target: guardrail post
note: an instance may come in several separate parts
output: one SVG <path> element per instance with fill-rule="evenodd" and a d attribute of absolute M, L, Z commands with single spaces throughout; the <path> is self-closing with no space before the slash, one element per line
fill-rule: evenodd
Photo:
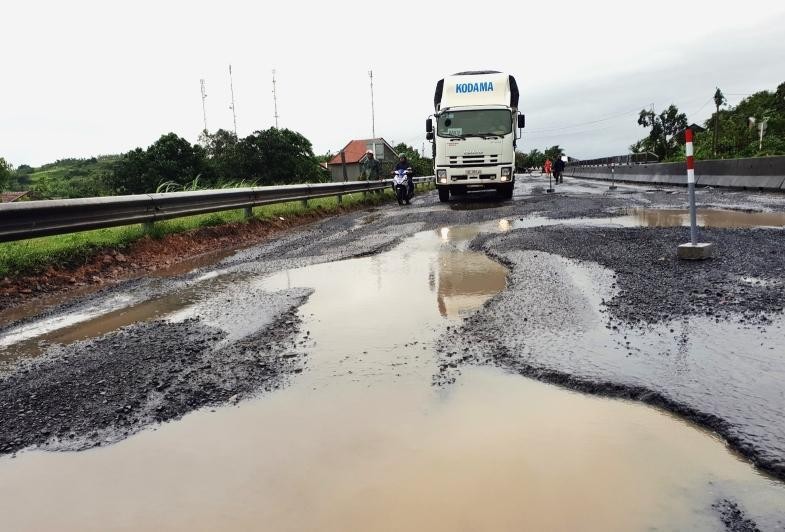
<path fill-rule="evenodd" d="M 308 201 L 307 199 L 303 199 L 302 201 L 301 199 L 301 204 L 303 208 L 307 208 L 308 206 Z"/>
<path fill-rule="evenodd" d="M 249 206 L 244 208 L 244 217 L 245 219 L 249 219 L 253 217 L 253 208 Z"/>
<path fill-rule="evenodd" d="M 148 234 L 152 233 L 154 229 L 154 222 L 152 221 L 147 221 L 149 222 L 144 222 L 141 224 L 142 226 L 143 233 Z"/>

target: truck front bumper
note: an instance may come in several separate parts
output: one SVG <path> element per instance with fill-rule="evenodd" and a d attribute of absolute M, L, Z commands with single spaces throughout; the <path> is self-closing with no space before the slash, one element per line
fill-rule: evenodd
<path fill-rule="evenodd" d="M 436 182 L 437 186 L 458 186 L 470 188 L 497 188 L 501 185 L 512 183 L 514 180 L 514 174 L 511 166 L 503 166 L 483 167 L 478 167 L 452 168 L 450 167 L 436 168 Z"/>

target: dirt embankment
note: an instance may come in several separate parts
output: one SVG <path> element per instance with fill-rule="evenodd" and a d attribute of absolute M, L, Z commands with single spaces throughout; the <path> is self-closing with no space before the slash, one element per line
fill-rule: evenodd
<path fill-rule="evenodd" d="M 0 279 L 0 311 L 46 296 L 62 294 L 77 290 L 85 291 L 121 281 L 142 277 L 159 270 L 168 269 L 206 254 L 226 252 L 252 245 L 273 237 L 288 229 L 305 225 L 324 218 L 368 207 L 362 203 L 329 211 L 315 209 L 293 217 L 262 220 L 258 219 L 202 228 L 157 238 L 146 236 L 126 248 L 116 249 L 102 248 L 80 261 L 62 265 L 54 265 L 39 273 Z"/>

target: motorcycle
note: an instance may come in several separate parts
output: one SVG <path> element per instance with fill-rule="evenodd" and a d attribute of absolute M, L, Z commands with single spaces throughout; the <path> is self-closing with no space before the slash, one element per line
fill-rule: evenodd
<path fill-rule="evenodd" d="M 409 204 L 414 194 L 414 187 L 410 180 L 413 170 L 409 168 L 405 170 L 397 170 L 393 171 L 393 188 L 399 205 L 403 205 L 404 203 Z"/>

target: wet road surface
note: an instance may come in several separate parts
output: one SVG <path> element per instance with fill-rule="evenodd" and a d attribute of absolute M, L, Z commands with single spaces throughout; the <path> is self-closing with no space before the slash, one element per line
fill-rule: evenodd
<path fill-rule="evenodd" d="M 557 374 L 574 378 L 564 385 L 613 396 L 602 384 L 658 393 L 674 403 L 661 405 L 677 412 L 680 406 L 715 417 L 737 432 L 736 449 L 748 444 L 751 456 L 778 455 L 783 404 L 781 347 L 785 345 L 781 309 L 765 308 L 766 321 L 739 322 L 737 311 L 712 319 L 687 312 L 673 322 L 651 317 L 635 322 L 611 304 L 636 286 L 623 284 L 623 273 L 598 262 L 572 259 L 566 249 L 554 254 L 526 236 L 552 230 L 561 243 L 566 231 L 584 232 L 589 243 L 608 242 L 607 231 L 640 231 L 634 226 L 681 225 L 679 212 L 661 216 L 668 222 L 651 223 L 652 194 L 659 201 L 672 195 L 628 186 L 612 197 L 591 184 L 567 183 L 555 198 L 538 192 L 542 182 L 519 183 L 514 203 L 471 198 L 446 206 L 422 196 L 409 211 L 395 207 L 337 218 L 162 282 L 155 279 L 126 295 L 121 287 L 19 322 L 0 331 L 0 354 L 10 366 L 0 384 L 5 422 L 23 413 L 53 420 L 31 435 L 20 424 L 0 429 L 12 451 L 36 444 L 49 449 L 85 449 L 99 441 L 113 444 L 76 453 L 25 452 L 0 459 L 0 510 L 14 530 L 196 529 L 341 530 L 459 529 L 638 530 L 663 529 L 717 530 L 752 518 L 763 531 L 785 528 L 785 488 L 727 447 L 724 439 L 669 413 L 631 401 L 593 397 L 528 379 Z M 118 368 L 96 362 L 160 351 L 157 339 L 176 333 L 199 339 L 196 359 L 166 360 L 171 345 L 142 368 L 139 378 L 154 376 L 154 388 L 127 386 L 119 399 L 108 389 L 95 397 L 79 392 L 79 378 L 95 379 Z M 107 423 L 97 431 L 73 409 L 57 411 L 57 404 L 30 397 L 43 371 L 51 389 L 87 406 L 109 400 Z M 753 285 L 781 303 L 776 259 L 738 273 L 740 286 Z M 238 364 L 266 367 L 262 374 L 231 372 Z M 215 387 L 215 394 L 201 399 L 193 381 Z M 744 231 L 727 236 L 730 243 L 745 243 L 751 237 Z M 779 198 L 766 198 L 762 209 L 776 208 Z M 655 272 L 646 282 L 664 282 L 665 274 Z M 727 508 L 743 510 L 743 517 L 729 518 Z M 130 407 L 116 415 L 115 400 Z M 63 348 L 40 341 L 69 343 Z"/>

